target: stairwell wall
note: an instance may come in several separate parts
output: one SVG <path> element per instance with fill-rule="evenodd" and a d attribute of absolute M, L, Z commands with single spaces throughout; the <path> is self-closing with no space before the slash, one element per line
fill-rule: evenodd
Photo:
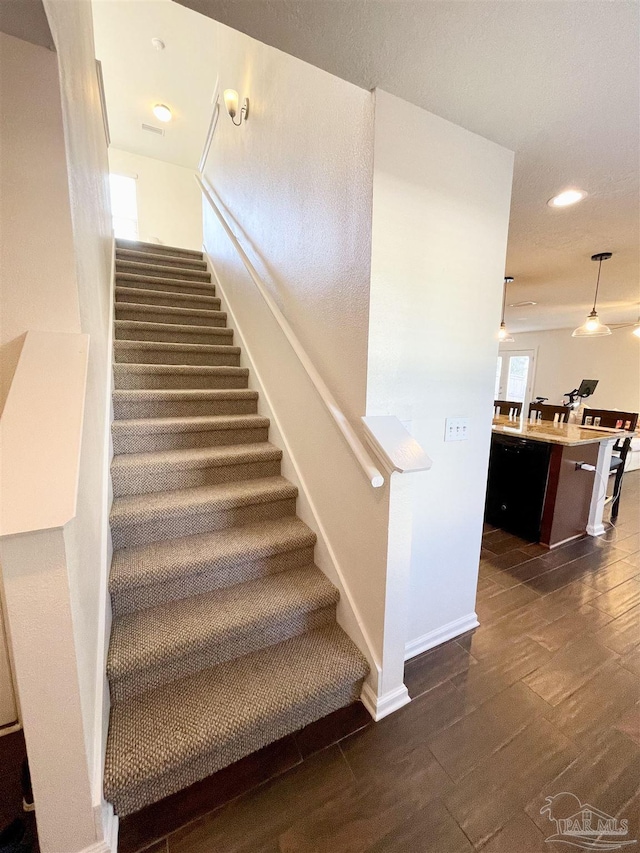
<path fill-rule="evenodd" d="M 65 145 L 56 53 L 0 32 L 0 304 L 2 318 L 0 324 L 0 413 L 4 406 L 27 330 L 80 332 L 80 315 L 73 257 L 73 237 L 65 157 Z"/>
<path fill-rule="evenodd" d="M 181 166 L 116 148 L 109 147 L 109 164 L 111 172 L 136 177 L 138 216 L 138 238 L 142 241 L 198 250 L 202 248 L 202 208 L 199 188 L 194 179 L 195 171 Z"/>
<path fill-rule="evenodd" d="M 502 147 L 381 90 L 376 91 L 372 261 L 367 415 L 394 414 L 406 423 L 433 461 L 431 470 L 414 474 L 413 520 L 409 627 L 406 656 L 417 654 L 473 627 L 488 461 L 499 320 L 510 204 L 513 154 Z M 444 442 L 446 417 L 468 417 L 468 441 Z"/>
<path fill-rule="evenodd" d="M 81 331 L 90 334 L 90 344 L 78 494 L 78 513 L 72 529 L 71 559 L 68 567 L 87 757 L 93 784 L 96 806 L 100 803 L 102 792 L 102 765 L 108 713 L 104 657 L 110 618 L 107 583 L 111 547 L 108 520 L 110 497 L 109 463 L 110 459 L 113 241 L 108 184 L 108 158 L 96 69 L 91 6 L 81 0 L 43 0 L 57 51 L 73 234 L 73 253 Z"/>
<path fill-rule="evenodd" d="M 373 101 L 370 93 L 218 23 L 210 78 L 219 80 L 219 92 L 232 87 L 251 102 L 249 119 L 239 127 L 232 126 L 223 104 L 204 173 L 238 227 L 258 272 L 343 410 L 356 425 L 364 411 L 366 382 L 373 140 Z"/>
<path fill-rule="evenodd" d="M 235 128 L 223 109 L 203 173 L 220 200 L 225 217 L 311 359 L 346 414 L 360 432 L 365 400 L 369 293 L 373 123 L 372 94 L 219 24 L 218 38 L 213 50 L 221 90 L 233 88 L 251 100 L 250 118 Z M 341 591 L 338 620 L 370 660 L 374 693 L 383 652 L 389 501 L 389 488 L 373 489 L 212 212 L 205 203 L 203 223 L 204 242 L 225 299 L 259 369 L 262 410 L 278 417 L 270 439 L 284 448 L 283 475 L 301 487 L 297 513 L 319 536 L 315 561 Z"/>
<path fill-rule="evenodd" d="M 94 827 L 91 841 L 100 840 L 101 827 L 92 808 L 101 803 L 101 768 L 108 696 L 104 691 L 103 646 L 109 623 L 106 583 L 109 554 L 108 532 L 111 362 L 110 334 L 112 239 L 109 204 L 107 152 L 94 55 L 90 4 L 79 0 L 47 0 L 44 4 L 55 44 L 55 52 L 0 34 L 2 66 L 2 256 L 1 401 L 7 395 L 26 331 L 89 333 L 90 343 L 77 500 L 78 513 L 67 533 L 66 564 L 76 671 L 65 684 L 76 683 L 82 712 L 81 731 L 69 730 L 63 733 L 69 743 L 69 767 L 38 766 L 38 780 L 47 777 L 63 792 L 69 779 L 69 803 L 75 795 L 71 781 L 84 773 L 92 786 L 94 802 L 90 811 L 69 824 L 68 815 L 57 813 L 70 851 L 87 846 L 86 823 Z M 23 594 L 28 601 L 30 587 L 43 590 L 50 581 L 46 562 L 26 561 Z M 62 732 L 44 729 L 27 731 L 27 749 L 45 756 L 47 738 L 59 738 Z M 34 657 L 39 655 L 40 642 L 55 641 L 55 618 L 48 624 L 42 623 L 32 632 Z M 57 823 L 43 786 L 38 784 L 38 811 L 49 827 Z M 61 682 L 59 694 L 46 697 L 55 707 L 63 707 L 70 698 Z M 42 474 L 42 489 L 55 474 L 56 458 Z M 44 835 L 41 840 L 44 851 L 51 839 Z M 23 537 L 27 554 L 29 536 Z"/>

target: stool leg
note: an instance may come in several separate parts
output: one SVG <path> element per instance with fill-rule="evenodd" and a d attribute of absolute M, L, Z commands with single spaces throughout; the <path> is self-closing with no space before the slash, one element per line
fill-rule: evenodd
<path fill-rule="evenodd" d="M 617 518 L 619 510 L 621 488 L 624 471 L 624 467 L 621 465 L 616 474 L 614 482 L 614 494 L 616 497 L 612 503 L 611 516 L 613 520 Z"/>

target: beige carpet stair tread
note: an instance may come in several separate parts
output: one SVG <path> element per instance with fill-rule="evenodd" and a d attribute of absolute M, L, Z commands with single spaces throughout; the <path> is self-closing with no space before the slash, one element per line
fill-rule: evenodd
<path fill-rule="evenodd" d="M 215 572 L 221 575 L 229 573 L 233 575 L 239 564 L 251 560 L 255 561 L 290 551 L 311 547 L 315 544 L 316 536 L 296 515 L 280 519 L 193 536 L 183 537 L 114 551 L 109 581 L 110 592 L 114 595 L 125 590 L 156 584 L 168 583 L 181 577 L 209 572 Z"/>
<path fill-rule="evenodd" d="M 122 679 L 145 669 L 164 664 L 169 660 L 198 655 L 203 648 L 239 642 L 247 643 L 249 634 L 259 631 L 264 646 L 278 642 L 278 623 L 292 620 L 297 616 L 303 617 L 311 612 L 335 606 L 339 597 L 338 591 L 315 565 L 281 573 L 118 617 L 113 624 L 107 667 L 109 681 Z M 209 665 L 222 662 L 224 652 L 221 648 L 218 660 L 210 660 Z M 276 639 L 268 643 L 270 636 Z"/>
<path fill-rule="evenodd" d="M 123 496 L 113 501 L 110 518 L 112 525 L 134 525 L 148 521 L 161 520 L 169 514 L 175 517 L 206 513 L 221 509 L 228 509 L 297 497 L 297 488 L 280 476 L 239 481 L 216 485 L 164 491 L 140 495 Z"/>
<path fill-rule="evenodd" d="M 242 367 L 222 365 L 160 364 L 148 364 L 117 362 L 113 364 L 114 385 L 117 390 L 183 389 L 187 390 L 246 389 L 248 385 L 248 370 Z"/>
<path fill-rule="evenodd" d="M 258 393 L 250 389 L 115 389 L 114 394 L 114 399 L 136 401 L 175 401 L 208 400 L 215 402 L 215 400 L 225 400 L 258 399 Z"/>
<path fill-rule="evenodd" d="M 257 407 L 258 393 L 248 388 L 216 389 L 155 389 L 133 388 L 135 389 L 115 389 L 113 393 L 114 408 L 117 417 L 142 419 L 146 417 L 163 417 L 169 414 L 165 411 L 154 411 L 172 408 L 171 414 L 181 416 L 218 414 L 215 408 L 230 407 L 251 407 L 252 411 L 225 412 L 225 414 L 237 414 L 254 413 Z M 137 414 L 118 415 L 119 410 L 136 410 Z M 204 410 L 195 412 L 196 408 Z"/>
<path fill-rule="evenodd" d="M 223 335 L 230 338 L 233 336 L 233 330 L 222 326 L 194 325 L 178 324 L 159 322 L 155 322 L 147 320 L 129 320 L 115 319 L 114 324 L 116 333 L 122 329 L 129 329 L 161 332 L 167 334 L 183 334 L 217 336 Z M 212 315 L 215 315 L 215 319 L 222 321 L 226 321 L 226 315 L 220 316 L 223 312 L 208 312 Z"/>
<path fill-rule="evenodd" d="M 163 365 L 127 364 L 114 364 L 114 369 L 123 373 L 180 373 L 186 375 L 227 374 L 248 376 L 248 369 L 239 367 L 221 366 L 195 365 Z"/>
<path fill-rule="evenodd" d="M 160 264 L 135 261 L 124 261 L 116 259 L 116 275 L 124 271 L 142 275 L 155 275 L 169 278 L 178 274 L 182 276 L 190 276 L 186 281 L 210 281 L 210 274 L 205 270 L 198 270 L 187 267 L 179 267 L 167 266 Z"/>
<path fill-rule="evenodd" d="M 128 472 L 143 471 L 150 474 L 171 470 L 187 470 L 193 468 L 222 466 L 269 460 L 281 460 L 283 451 L 268 442 L 252 444 L 228 445 L 200 448 L 193 448 L 142 453 L 120 454 L 114 457 L 112 463 L 112 472 L 118 476 L 126 476 Z"/>
<path fill-rule="evenodd" d="M 206 270 L 206 261 L 198 258 L 192 259 L 166 253 L 154 253 L 150 251 L 143 251 L 116 247 L 116 260 L 132 260 L 150 264 L 167 265 L 178 265 L 182 264 L 186 267 L 201 270 Z"/>
<path fill-rule="evenodd" d="M 172 297 L 180 301 L 187 301 L 193 304 L 193 309 L 199 308 L 203 310 L 219 310 L 220 298 L 218 297 L 168 291 L 155 291 L 151 289 L 117 286 L 115 290 L 116 298 L 116 310 L 125 305 L 131 308 L 139 308 L 144 305 L 148 308 L 164 308 L 164 310 L 184 310 L 177 306 L 165 305 L 154 306 L 151 302 L 126 302 L 133 298 L 166 300 Z"/>
<path fill-rule="evenodd" d="M 256 414 L 254 415 L 228 415 L 129 419 L 115 420 L 112 425 L 112 432 L 144 435 L 183 432 L 219 431 L 269 427 L 269 418 Z"/>
<path fill-rule="evenodd" d="M 226 321 L 227 315 L 218 308 L 200 307 L 188 308 L 172 307 L 172 306 L 120 301 L 116 303 L 116 312 L 133 311 L 150 315 L 161 315 L 175 317 L 175 325 L 181 326 L 180 319 L 186 317 L 201 317 L 208 320 L 221 320 Z M 204 297 L 210 303 L 220 303 L 220 299 L 216 297 Z M 196 294 L 189 294 L 196 297 Z M 147 292 L 154 293 L 152 290 Z M 127 287 L 122 289 L 126 291 Z"/>
<path fill-rule="evenodd" d="M 130 282 L 144 284 L 151 284 L 157 287 L 161 285 L 165 288 L 170 287 L 172 291 L 181 292 L 187 289 L 195 287 L 199 290 L 207 291 L 204 295 L 215 296 L 215 285 L 207 281 L 193 281 L 173 278 L 169 275 L 159 276 L 153 276 L 127 271 L 116 270 L 115 275 L 116 283 L 121 282 Z"/>
<path fill-rule="evenodd" d="M 305 634 L 174 682 L 116 705 L 112 708 L 105 766 L 105 798 L 115 804 L 117 813 L 123 816 L 206 776 L 271 742 L 289 734 L 347 704 L 357 697 L 361 683 L 368 670 L 367 662 L 342 630 L 336 624 Z"/>
<path fill-rule="evenodd" d="M 240 347 L 222 344 L 202 344 L 174 343 L 159 341 L 133 340 L 114 340 L 114 348 L 115 352 L 129 350 L 143 350 L 163 352 L 207 353 L 212 354 L 239 355 L 241 351 Z"/>
<path fill-rule="evenodd" d="M 153 253 L 162 252 L 167 252 L 170 254 L 176 254 L 183 255 L 197 259 L 203 259 L 203 251 L 182 248 L 163 244 L 140 241 L 129 240 L 122 238 L 116 238 L 116 249 L 130 249 L 138 251 L 148 251 Z"/>

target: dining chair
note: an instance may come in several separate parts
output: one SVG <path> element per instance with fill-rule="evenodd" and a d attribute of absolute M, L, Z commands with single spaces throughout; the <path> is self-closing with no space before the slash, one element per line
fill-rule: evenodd
<path fill-rule="evenodd" d="M 611 458 L 609 474 L 615 474 L 613 497 L 611 511 L 611 519 L 617 518 L 619 510 L 621 491 L 626 459 L 630 450 L 632 439 L 638 424 L 638 413 L 613 410 L 584 408 L 582 419 L 582 425 L 625 430 L 629 435 L 623 439 L 619 439 L 615 442 Z"/>
<path fill-rule="evenodd" d="M 537 418 L 546 421 L 555 421 L 557 416 L 558 423 L 567 423 L 569 418 L 570 409 L 564 406 L 541 403 L 531 403 L 529 407 L 529 418 L 531 418 L 532 413 L 536 413 Z"/>
<path fill-rule="evenodd" d="M 494 400 L 494 412 L 498 412 L 500 415 L 504 415 L 512 417 L 520 417 L 523 404 L 520 402 L 504 400 Z"/>

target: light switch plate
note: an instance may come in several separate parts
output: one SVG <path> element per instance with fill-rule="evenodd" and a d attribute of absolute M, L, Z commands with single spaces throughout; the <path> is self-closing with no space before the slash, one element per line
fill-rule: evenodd
<path fill-rule="evenodd" d="M 468 418 L 447 418 L 445 422 L 445 441 L 462 441 L 468 439 L 468 428 L 469 422 Z"/>

